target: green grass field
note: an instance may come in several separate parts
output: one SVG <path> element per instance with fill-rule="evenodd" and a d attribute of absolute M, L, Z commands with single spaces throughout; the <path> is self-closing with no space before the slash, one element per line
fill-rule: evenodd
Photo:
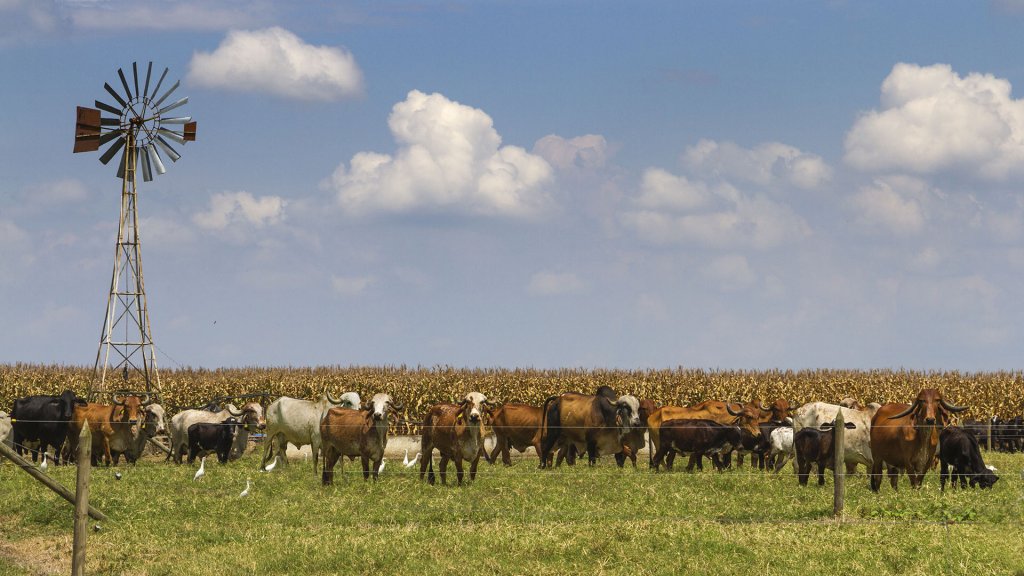
<path fill-rule="evenodd" d="M 156 459 L 120 469 L 124 478 L 116 481 L 113 469 L 93 469 L 92 503 L 111 518 L 89 536 L 87 568 L 90 574 L 171 575 L 244 574 L 441 574 L 449 572 L 495 574 L 793 574 L 838 569 L 843 575 L 866 574 L 1024 574 L 1024 479 L 1024 455 L 986 454 L 986 460 L 999 468 L 1002 479 L 992 491 L 939 491 L 937 472 L 929 472 L 924 489 L 892 491 L 886 482 L 880 495 L 870 493 L 864 473 L 848 478 L 846 520 L 832 520 L 832 485 L 799 487 L 789 467 L 777 476 L 743 468 L 726 471 L 652 473 L 645 468 L 618 470 L 608 458 L 592 469 L 584 464 L 550 471 L 536 470 L 535 459 L 518 460 L 512 468 L 482 464 L 478 480 L 463 487 L 429 486 L 390 458 L 378 484 L 348 474 L 324 489 L 308 463 L 296 462 L 268 473 L 256 472 L 258 458 L 252 453 L 224 467 L 208 458 L 206 478 L 192 483 L 195 466 L 165 464 Z M 70 570 L 72 508 L 8 462 L 0 465 L 0 574 L 67 574 Z M 50 468 L 50 476 L 73 488 L 74 467 Z M 238 498 L 248 477 L 254 484 L 249 498 Z M 346 463 L 347 474 L 357 467 Z"/>

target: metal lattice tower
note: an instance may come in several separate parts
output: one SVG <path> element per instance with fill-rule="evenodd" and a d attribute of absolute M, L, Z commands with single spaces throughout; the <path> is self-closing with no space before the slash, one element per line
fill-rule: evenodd
<path fill-rule="evenodd" d="M 116 140 L 99 158 L 106 165 L 119 151 L 122 155 L 116 176 L 122 180 L 120 215 L 113 270 L 101 335 L 88 395 L 91 400 L 108 393 L 108 374 L 116 374 L 120 383 L 113 388 L 145 391 L 159 397 L 161 393 L 143 274 L 137 205 L 136 177 L 140 167 L 144 182 L 152 181 L 153 173 L 162 174 L 166 172 L 159 150 L 176 162 L 181 156 L 166 140 L 172 140 L 180 144 L 195 140 L 196 124 L 190 117 L 168 117 L 166 113 L 187 103 L 187 96 L 162 107 L 163 102 L 180 86 L 178 81 L 158 98 L 160 87 L 168 72 L 166 68 L 151 93 L 152 61 L 146 71 L 144 89 L 139 91 L 138 63 L 133 63 L 134 93 L 121 68 L 118 72 L 125 98 L 105 82 L 104 89 L 120 104 L 120 108 L 95 100 L 97 109 L 78 107 L 74 152 L 94 151 L 111 140 Z M 101 110 L 115 116 L 110 118 L 101 117 Z M 182 125 L 180 132 L 166 126 Z"/>

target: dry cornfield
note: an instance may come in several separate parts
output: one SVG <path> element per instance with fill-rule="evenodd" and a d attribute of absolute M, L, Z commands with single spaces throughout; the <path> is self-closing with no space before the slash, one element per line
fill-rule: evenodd
<path fill-rule="evenodd" d="M 603 385 L 663 404 L 685 405 L 708 399 L 770 400 L 783 397 L 798 404 L 816 400 L 836 402 L 845 397 L 854 397 L 863 402 L 909 402 L 921 388 L 938 387 L 951 402 L 972 407 L 965 417 L 981 419 L 991 415 L 1008 416 L 1024 413 L 1024 373 L 1017 371 L 963 373 L 954 371 L 868 370 L 711 370 L 683 368 L 654 370 L 568 369 L 471 369 L 447 367 L 330 367 L 305 368 L 291 367 L 208 369 L 186 368 L 160 371 L 161 400 L 170 411 L 202 405 L 212 398 L 264 392 L 271 399 L 281 396 L 316 398 L 326 389 L 336 395 L 346 391 L 355 391 L 365 398 L 383 391 L 405 403 L 405 419 L 416 422 L 432 403 L 459 399 L 468 391 L 479 391 L 500 402 L 522 402 L 540 405 L 548 395 L 569 391 L 590 392 Z M 0 364 L 0 409 L 9 410 L 15 398 L 33 394 L 55 394 L 67 388 L 84 395 L 92 379 L 91 368 L 55 365 Z"/>

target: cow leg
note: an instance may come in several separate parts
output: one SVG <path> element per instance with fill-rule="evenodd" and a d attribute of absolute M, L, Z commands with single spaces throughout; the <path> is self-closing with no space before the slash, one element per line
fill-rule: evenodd
<path fill-rule="evenodd" d="M 670 471 L 674 468 L 674 462 L 676 455 L 676 451 L 669 448 L 665 461 L 666 465 L 666 469 Z"/>
<path fill-rule="evenodd" d="M 796 460 L 798 468 L 798 484 L 802 487 L 807 485 L 812 463 L 809 458 L 804 457 L 803 453 L 799 452 L 797 454 Z"/>
<path fill-rule="evenodd" d="M 615 454 L 614 456 L 616 464 L 619 468 L 624 468 L 625 461 L 627 456 L 624 451 Z"/>
<path fill-rule="evenodd" d="M 364 480 L 365 481 L 369 478 L 370 474 L 370 460 L 368 456 L 361 456 L 361 461 Z M 375 464 L 373 472 L 374 479 L 377 480 L 377 467 Z"/>
<path fill-rule="evenodd" d="M 891 485 L 894 490 L 897 489 L 898 484 L 899 470 L 898 468 L 891 466 L 887 467 L 887 472 Z"/>
<path fill-rule="evenodd" d="M 472 482 L 475 478 L 478 466 L 479 458 L 474 458 L 470 464 L 470 479 Z"/>
<path fill-rule="evenodd" d="M 595 434 L 588 434 L 587 443 L 588 463 L 592 466 L 596 465 L 598 454 L 598 447 L 596 439 Z"/>
<path fill-rule="evenodd" d="M 453 460 L 455 465 L 458 484 L 460 486 L 464 485 L 463 484 L 464 471 L 463 466 L 463 460 L 461 456 L 456 456 Z"/>
<path fill-rule="evenodd" d="M 432 444 L 424 441 L 421 445 L 421 457 L 419 479 L 423 480 L 429 465 L 432 469 Z"/>
<path fill-rule="evenodd" d="M 447 466 L 449 461 L 449 457 L 443 454 L 441 454 L 439 462 L 439 472 L 442 485 L 446 485 L 447 470 Z"/>
<path fill-rule="evenodd" d="M 825 471 L 828 467 L 827 462 L 821 460 L 818 464 L 818 468 L 817 472 L 818 478 L 818 486 L 825 486 Z"/>
<path fill-rule="evenodd" d="M 944 491 L 946 482 L 949 475 L 949 463 L 945 460 L 940 460 L 940 491 Z M 956 486 L 956 481 L 955 470 L 954 475 L 952 481 L 952 487 L 955 488 Z"/>
<path fill-rule="evenodd" d="M 322 477 L 322 485 L 329 485 L 333 484 L 334 474 L 334 468 L 339 459 L 340 454 L 333 445 L 328 445 L 324 450 L 324 461 Z M 342 472 L 343 470 L 343 458 L 342 460 Z"/>
<path fill-rule="evenodd" d="M 651 463 L 651 467 L 657 472 L 661 463 L 665 456 L 667 449 L 665 448 L 660 448 L 655 454 Z"/>
<path fill-rule="evenodd" d="M 503 448 L 505 438 L 501 435 L 495 434 L 495 444 L 491 452 L 488 457 L 488 462 L 493 465 L 497 460 L 497 455 L 501 452 L 503 464 L 507 466 L 510 465 L 510 459 L 506 460 L 506 452 Z"/>

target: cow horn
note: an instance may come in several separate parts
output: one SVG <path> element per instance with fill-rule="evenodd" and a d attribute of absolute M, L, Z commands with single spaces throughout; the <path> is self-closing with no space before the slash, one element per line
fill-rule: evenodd
<path fill-rule="evenodd" d="M 124 400 L 118 398 L 124 398 L 119 394 L 115 394 L 111 397 L 115 405 L 122 406 L 124 405 Z"/>
<path fill-rule="evenodd" d="M 896 415 L 890 416 L 889 419 L 896 419 L 904 417 L 914 412 L 919 406 L 920 402 L 919 400 L 915 400 L 913 404 L 907 409 L 903 411 Z"/>
<path fill-rule="evenodd" d="M 964 411 L 970 407 L 963 406 L 963 407 L 950 404 L 943 399 L 940 399 L 940 403 L 944 409 L 950 412 L 956 413 Z"/>
<path fill-rule="evenodd" d="M 763 411 L 770 411 L 771 407 L 764 404 L 763 402 L 759 401 L 758 404 L 759 409 Z"/>
<path fill-rule="evenodd" d="M 142 405 L 146 406 L 154 402 L 150 400 L 150 395 L 148 394 L 144 394 L 141 400 Z"/>
<path fill-rule="evenodd" d="M 403 410 L 404 410 L 404 403 L 396 403 L 392 402 L 391 405 L 392 409 L 399 412 Z"/>
<path fill-rule="evenodd" d="M 731 407 L 731 403 L 726 403 L 726 409 L 729 414 L 733 416 L 740 416 L 741 412 L 734 411 Z M 742 412 L 742 404 L 740 404 L 740 409 Z"/>
<path fill-rule="evenodd" d="M 329 391 L 325 391 L 325 394 L 327 398 L 329 403 L 336 405 L 343 403 L 343 400 L 339 398 L 335 398 L 331 395 Z"/>
<path fill-rule="evenodd" d="M 232 410 L 232 408 L 230 405 L 225 407 L 226 410 L 233 416 L 240 416 L 244 415 L 244 410 L 235 412 L 237 411 Z"/>

